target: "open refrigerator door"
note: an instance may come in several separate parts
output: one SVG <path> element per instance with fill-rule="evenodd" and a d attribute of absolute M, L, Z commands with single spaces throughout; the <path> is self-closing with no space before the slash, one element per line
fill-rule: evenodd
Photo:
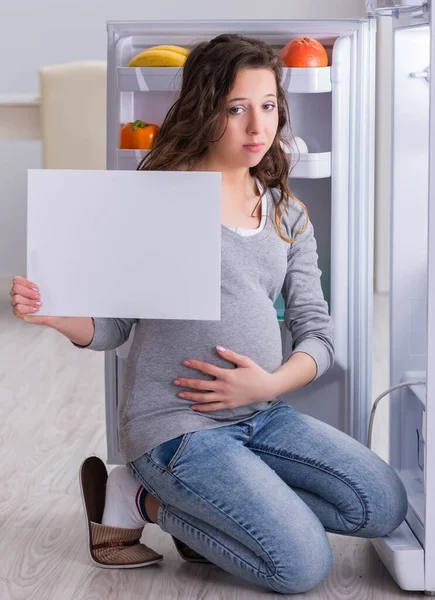
<path fill-rule="evenodd" d="M 278 52 L 292 39 L 305 36 L 319 40 L 327 50 L 330 65 L 324 67 L 284 68 L 282 81 L 289 103 L 292 133 L 305 141 L 309 153 L 301 154 L 296 166 L 289 174 L 291 191 L 306 205 L 315 230 L 323 291 L 333 317 L 336 357 L 334 367 L 311 385 L 284 398 L 299 410 L 329 423 L 365 443 L 371 404 L 371 363 L 374 161 L 374 87 L 376 19 L 367 18 L 351 20 L 240 20 L 124 21 L 108 22 L 108 68 L 107 169 L 136 169 L 147 150 L 120 148 L 120 129 L 125 124 L 140 120 L 159 125 L 176 99 L 181 84 L 182 68 L 129 66 L 130 61 L 146 48 L 158 45 L 177 45 L 188 49 L 197 42 L 211 39 L 221 33 L 236 32 L 266 41 Z M 118 448 L 117 407 L 122 395 L 123 370 L 134 334 L 134 326 L 128 341 L 116 350 L 105 352 L 107 445 L 109 464 L 123 464 Z M 276 299 L 275 307 L 282 335 L 283 361 L 287 360 L 292 351 L 292 338 L 284 321 L 285 307 L 281 296 Z"/>
<path fill-rule="evenodd" d="M 373 408 L 372 417 L 380 400 L 384 397 L 390 400 L 390 463 L 400 476 L 407 490 L 409 509 L 404 523 L 388 536 L 373 541 L 374 547 L 399 586 L 405 590 L 419 590 L 435 594 L 435 574 L 432 566 L 435 558 L 434 522 L 435 492 L 433 477 L 435 453 L 429 451 L 435 433 L 434 424 L 429 428 L 427 392 L 431 376 L 435 373 L 433 341 L 428 335 L 430 322 L 435 306 L 435 292 L 429 287 L 430 279 L 428 245 L 435 232 L 429 221 L 429 208 L 435 200 L 433 188 L 429 191 L 429 144 L 433 162 L 434 134 L 429 135 L 433 84 L 430 79 L 431 44 L 435 43 L 431 35 L 430 6 L 428 2 L 383 0 L 379 2 L 368 2 L 373 15 L 390 16 L 393 20 L 392 139 L 390 277 L 390 388 L 377 399 Z"/>

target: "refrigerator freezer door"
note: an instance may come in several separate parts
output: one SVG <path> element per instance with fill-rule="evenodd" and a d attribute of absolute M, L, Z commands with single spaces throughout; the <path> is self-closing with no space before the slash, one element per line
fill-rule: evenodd
<path fill-rule="evenodd" d="M 433 403 L 428 392 L 435 370 L 433 339 L 429 334 L 435 306 L 435 294 L 429 266 L 428 245 L 431 240 L 429 218 L 434 219 L 429 210 L 435 199 L 433 184 L 429 187 L 429 157 L 434 164 L 435 129 L 431 115 L 433 84 L 430 79 L 431 48 L 434 44 L 427 12 L 396 15 L 393 21 L 392 158 L 390 308 L 390 385 L 408 383 L 390 395 L 390 463 L 397 471 L 407 489 L 409 508 L 402 530 L 407 529 L 406 541 L 400 545 L 395 544 L 395 537 L 399 530 L 389 536 L 373 541 L 379 554 L 400 586 L 407 590 L 435 591 L 435 576 L 433 568 L 435 553 L 435 513 L 434 456 L 433 448 L 435 429 L 431 408 Z M 399 556 L 412 551 L 414 561 L 402 561 Z M 427 385 L 412 385 L 412 382 L 425 380 Z M 433 131 L 429 134 L 430 124 Z"/>

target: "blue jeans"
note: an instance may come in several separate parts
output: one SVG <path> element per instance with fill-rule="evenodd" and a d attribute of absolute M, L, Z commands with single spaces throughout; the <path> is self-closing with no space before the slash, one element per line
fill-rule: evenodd
<path fill-rule="evenodd" d="M 333 555 L 326 532 L 366 538 L 374 538 L 384 536 L 396 529 L 405 518 L 408 504 L 406 491 L 396 472 L 384 461 L 365 446 L 339 430 L 319 420 L 299 412 L 288 404 L 282 402 L 246 420 L 232 425 L 188 433 L 161 444 L 127 465 L 138 481 L 162 502 L 158 510 L 158 523 L 162 530 L 174 536 L 219 567 L 245 580 L 278 593 L 295 594 L 310 590 L 323 580 L 332 567 Z"/>

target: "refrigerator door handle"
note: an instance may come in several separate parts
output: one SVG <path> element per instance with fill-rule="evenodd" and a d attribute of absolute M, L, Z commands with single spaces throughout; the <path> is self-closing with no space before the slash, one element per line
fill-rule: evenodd
<path fill-rule="evenodd" d="M 370 17 L 385 16 L 399 19 L 402 14 L 423 16 L 430 12 L 430 0 L 366 0 L 366 14 Z"/>
<path fill-rule="evenodd" d="M 430 67 L 428 66 L 425 70 L 417 72 L 409 73 L 410 77 L 417 78 L 425 78 L 429 83 L 430 79 Z"/>

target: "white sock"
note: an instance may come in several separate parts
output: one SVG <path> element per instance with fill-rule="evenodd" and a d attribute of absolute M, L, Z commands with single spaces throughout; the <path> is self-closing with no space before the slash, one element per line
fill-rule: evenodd
<path fill-rule="evenodd" d="M 144 506 L 144 501 L 147 491 L 137 481 L 129 471 L 126 466 L 118 466 L 109 472 L 106 489 L 105 508 L 103 514 L 102 525 L 132 529 L 138 529 L 144 526 L 148 521 L 143 516 L 141 512 Z"/>

